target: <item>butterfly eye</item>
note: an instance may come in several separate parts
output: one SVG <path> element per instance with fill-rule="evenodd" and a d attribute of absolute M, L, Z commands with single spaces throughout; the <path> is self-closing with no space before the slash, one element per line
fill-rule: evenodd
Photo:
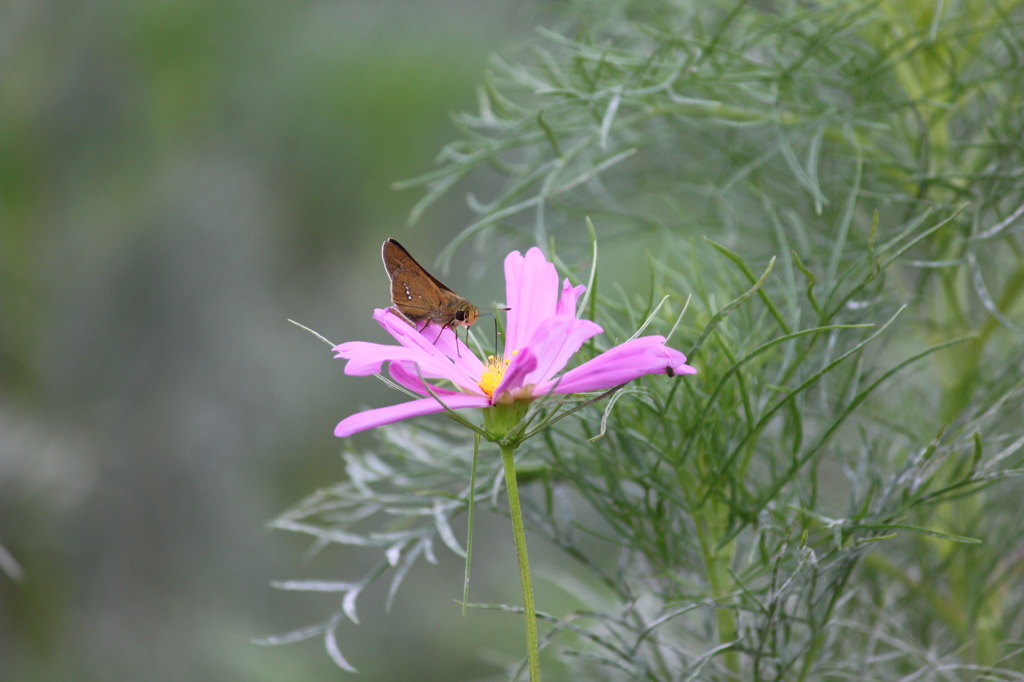
<path fill-rule="evenodd" d="M 467 316 L 467 312 L 464 310 L 459 310 L 455 312 L 454 317 L 457 321 L 462 322 L 466 320 Z"/>

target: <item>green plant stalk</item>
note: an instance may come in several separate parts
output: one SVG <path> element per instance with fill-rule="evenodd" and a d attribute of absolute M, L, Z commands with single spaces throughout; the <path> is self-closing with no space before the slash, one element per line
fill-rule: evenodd
<path fill-rule="evenodd" d="M 998 637 L 992 623 L 1001 619 L 1001 604 L 998 599 L 984 599 L 975 609 L 969 606 L 972 601 L 970 587 L 975 577 L 971 560 L 960 553 L 960 560 L 953 560 L 948 570 L 949 587 L 954 599 L 944 598 L 926 591 L 935 612 L 955 636 L 966 642 L 972 640 L 973 662 L 980 665 L 994 665 L 998 659 Z M 974 339 L 957 358 L 950 371 L 953 381 L 947 381 L 942 398 L 940 413 L 944 421 L 950 422 L 957 418 L 965 409 L 982 374 L 979 369 L 984 360 L 986 347 L 992 335 L 1001 326 L 994 315 L 988 314 L 976 329 Z M 972 518 L 978 513 L 979 499 L 972 497 L 954 502 L 951 507 L 943 507 L 942 527 L 957 532 L 961 530 L 955 520 L 963 518 Z M 947 326 L 963 328 L 967 326 L 966 317 L 962 312 L 962 300 L 953 275 L 942 279 L 947 309 L 960 312 Z M 1008 280 L 996 305 L 1001 310 L 1009 309 L 1024 287 L 1024 269 L 1017 269 Z M 958 475 L 955 470 L 948 474 L 949 481 Z M 943 564 L 949 558 L 942 555 Z M 936 555 L 946 554 L 937 550 Z M 918 586 L 918 592 L 926 592 Z"/>
<path fill-rule="evenodd" d="M 504 470 L 508 498 L 515 540 L 516 552 L 523 594 L 526 631 L 529 678 L 531 682 L 539 682 L 540 678 L 538 641 L 534 600 L 527 553 L 525 533 L 517 485 L 514 461 L 514 446 L 499 444 Z"/>
<path fill-rule="evenodd" d="M 729 511 L 728 504 L 714 498 L 704 499 L 704 484 L 697 482 L 709 480 L 709 467 L 701 463 L 704 458 L 698 458 L 697 474 L 693 476 L 682 476 L 677 479 L 684 496 L 693 512 L 695 531 L 706 571 L 709 591 L 716 608 L 716 624 L 718 644 L 733 643 L 737 640 L 737 626 L 734 606 L 730 599 L 734 584 L 731 569 L 736 549 L 736 539 L 724 543 L 720 541 L 727 534 Z M 725 668 L 738 678 L 740 669 L 739 653 L 734 648 L 727 648 L 723 654 Z"/>
<path fill-rule="evenodd" d="M 737 635 L 736 619 L 732 604 L 727 599 L 732 590 L 732 578 L 729 570 L 734 556 L 735 548 L 735 539 L 720 546 L 720 540 L 725 534 L 725 525 L 723 521 L 728 517 L 728 510 L 724 504 L 710 500 L 695 513 L 696 529 L 706 568 L 711 596 L 717 606 L 716 621 L 719 643 L 735 642 Z M 725 665 L 728 670 L 736 675 L 740 669 L 738 652 L 730 648 L 724 652 Z"/>
<path fill-rule="evenodd" d="M 466 556 L 464 576 L 464 586 L 462 608 L 462 615 L 465 617 L 468 600 L 468 593 L 470 581 L 471 559 L 472 552 L 474 512 L 475 502 L 474 498 L 476 487 L 476 478 L 480 440 L 480 433 L 474 433 L 474 446 L 468 495 L 467 514 L 467 533 Z"/>
<path fill-rule="evenodd" d="M 976 339 L 957 360 L 957 367 L 952 371 L 955 375 L 952 384 L 943 396 L 942 416 L 946 420 L 953 420 L 965 406 L 971 393 L 973 383 L 977 381 L 979 374 L 978 368 L 984 359 L 984 349 L 991 335 L 1000 328 L 999 320 L 989 313 L 976 331 Z M 1019 298 L 1024 288 L 1024 268 L 1018 268 L 1007 280 L 996 304 L 999 310 L 1005 311 L 1010 309 Z M 946 306 L 959 306 L 960 298 L 946 290 Z"/>

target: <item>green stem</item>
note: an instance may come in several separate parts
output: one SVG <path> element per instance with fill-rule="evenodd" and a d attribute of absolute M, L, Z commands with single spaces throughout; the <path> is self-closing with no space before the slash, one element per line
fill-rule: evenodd
<path fill-rule="evenodd" d="M 515 545 L 523 593 L 528 655 L 529 678 L 531 682 L 540 682 L 539 653 L 535 610 L 527 552 L 525 533 L 517 485 L 514 461 L 514 447 L 500 445 L 501 456 L 504 467 L 506 485 L 515 539 Z"/>
<path fill-rule="evenodd" d="M 984 350 L 989 339 L 1001 326 L 1000 321 L 990 313 L 978 328 L 975 341 L 966 348 L 966 352 L 956 360 L 956 375 L 953 385 L 944 393 L 942 414 L 945 420 L 951 421 L 958 416 L 970 399 L 972 390 L 979 376 L 978 368 L 984 361 Z M 1024 267 L 1017 269 L 1007 280 L 996 304 L 997 310 L 1006 311 L 1011 309 L 1024 290 Z M 958 309 L 957 303 L 960 297 L 949 293 L 946 298 L 951 309 Z"/>
<path fill-rule="evenodd" d="M 716 609 L 717 640 L 719 644 L 731 644 L 723 653 L 725 667 L 736 679 L 740 678 L 741 663 L 737 649 L 733 648 L 738 638 L 738 627 L 731 595 L 734 590 L 734 581 L 730 568 L 735 557 L 737 543 L 735 539 L 720 546 L 721 539 L 727 531 L 729 510 L 725 502 L 717 502 L 712 498 L 700 504 L 702 486 L 695 483 L 695 479 L 681 478 L 680 482 L 683 493 L 694 512 L 695 529 L 707 576 L 709 590 Z M 698 478 L 708 478 L 710 469 L 707 465 L 698 464 Z"/>
<path fill-rule="evenodd" d="M 719 504 L 709 501 L 702 523 L 697 524 L 701 545 L 705 560 L 711 594 L 717 605 L 716 616 L 719 643 L 734 643 L 738 637 L 735 613 L 729 599 L 733 582 L 729 568 L 733 562 L 736 545 L 735 539 L 719 547 L 718 544 L 725 531 L 725 509 Z M 740 668 L 739 652 L 731 647 L 724 651 L 725 666 L 731 672 L 738 675 Z"/>
<path fill-rule="evenodd" d="M 467 538 L 464 579 L 464 586 L 462 606 L 462 615 L 465 616 L 468 602 L 468 593 L 470 581 L 471 560 L 473 537 L 476 478 L 480 440 L 480 434 L 474 434 L 474 446 L 469 485 L 467 511 Z"/>

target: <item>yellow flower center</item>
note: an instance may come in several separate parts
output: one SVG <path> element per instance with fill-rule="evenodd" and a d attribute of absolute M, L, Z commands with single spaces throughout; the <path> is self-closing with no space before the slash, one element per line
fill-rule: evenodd
<path fill-rule="evenodd" d="M 493 398 L 494 392 L 500 384 L 503 378 L 505 371 L 510 363 L 510 359 L 505 359 L 500 356 L 490 355 L 488 358 L 487 366 L 478 384 L 483 391 L 490 397 Z"/>

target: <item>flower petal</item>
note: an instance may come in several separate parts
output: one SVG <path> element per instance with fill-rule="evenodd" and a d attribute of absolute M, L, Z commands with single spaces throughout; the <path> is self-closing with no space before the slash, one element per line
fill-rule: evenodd
<path fill-rule="evenodd" d="M 485 368 L 478 358 L 461 342 L 456 343 L 456 334 L 450 329 L 442 329 L 438 324 L 430 323 L 422 329 L 418 329 L 396 313 L 391 309 L 376 309 L 373 316 L 390 334 L 404 346 L 418 349 L 430 357 L 446 362 L 452 362 L 475 381 L 481 376 Z"/>
<path fill-rule="evenodd" d="M 414 363 L 402 362 L 392 362 L 389 366 L 389 372 L 392 378 L 400 385 L 416 393 L 426 396 L 432 392 L 441 397 L 458 394 L 459 392 L 429 384 L 429 392 L 426 387 L 424 379 L 428 378 L 420 373 Z M 458 386 L 461 392 L 476 395 L 484 395 L 477 382 L 463 386 Z"/>
<path fill-rule="evenodd" d="M 475 386 L 483 372 L 483 366 L 478 358 L 463 345 L 456 350 L 452 330 L 445 330 L 438 339 L 436 335 L 439 330 L 436 325 L 429 326 L 424 333 L 419 332 L 403 318 L 389 308 L 374 309 L 374 318 L 401 346 L 396 346 L 356 341 L 351 341 L 335 347 L 336 356 L 357 361 L 352 368 L 345 367 L 345 374 L 367 375 L 379 372 L 386 361 L 408 361 L 419 366 L 421 375 L 429 379 L 446 379 L 458 386 Z M 445 347 L 455 351 L 451 356 L 444 352 Z M 428 341 L 432 329 L 435 336 Z M 432 342 L 433 338 L 438 340 L 437 347 Z"/>
<path fill-rule="evenodd" d="M 669 368 L 675 374 L 695 374 L 696 369 L 686 364 L 686 357 L 681 352 L 664 345 L 665 337 L 653 335 L 630 340 L 612 348 L 587 362 L 567 372 L 557 380 L 537 387 L 536 392 L 552 391 L 564 394 L 608 389 L 647 374 L 665 374 Z"/>
<path fill-rule="evenodd" d="M 501 381 L 494 391 L 495 401 L 507 392 L 514 392 L 527 384 L 526 377 L 532 373 L 537 367 L 537 359 L 530 348 L 526 348 L 515 355 L 503 375 Z"/>
<path fill-rule="evenodd" d="M 542 384 L 563 369 L 569 360 L 579 349 L 585 341 L 602 332 L 602 328 L 594 322 L 573 317 L 553 317 L 541 322 L 530 339 L 527 347 L 537 358 L 537 367 L 522 379 L 524 384 Z"/>
<path fill-rule="evenodd" d="M 568 278 L 566 278 L 563 283 L 562 291 L 556 307 L 556 315 L 577 317 L 576 305 L 579 298 L 586 289 L 585 285 L 572 286 Z"/>
<path fill-rule="evenodd" d="M 432 322 L 426 327 L 418 332 L 423 339 L 430 344 L 458 366 L 469 375 L 478 379 L 486 369 L 480 360 L 452 328 L 443 328 Z"/>
<path fill-rule="evenodd" d="M 391 361 L 409 361 L 426 363 L 430 358 L 425 358 L 418 351 L 398 346 L 358 341 L 353 341 L 340 344 L 333 349 L 336 358 L 348 360 L 344 372 L 349 375 L 364 376 L 380 372 L 384 363 Z"/>
<path fill-rule="evenodd" d="M 478 407 L 488 407 L 490 403 L 486 396 L 453 395 L 444 399 L 444 405 L 432 397 L 380 408 L 368 410 L 352 415 L 338 423 L 333 434 L 338 437 L 346 437 L 364 430 L 412 417 L 441 412 L 445 410 L 445 405 L 451 409 Z"/>
<path fill-rule="evenodd" d="M 546 260 L 539 248 L 533 247 L 523 256 L 517 251 L 512 252 L 505 258 L 506 292 L 506 302 L 510 309 L 507 314 L 505 356 L 510 358 L 514 352 L 523 348 L 540 322 L 555 315 L 558 292 L 558 276 L 554 265 Z"/>

